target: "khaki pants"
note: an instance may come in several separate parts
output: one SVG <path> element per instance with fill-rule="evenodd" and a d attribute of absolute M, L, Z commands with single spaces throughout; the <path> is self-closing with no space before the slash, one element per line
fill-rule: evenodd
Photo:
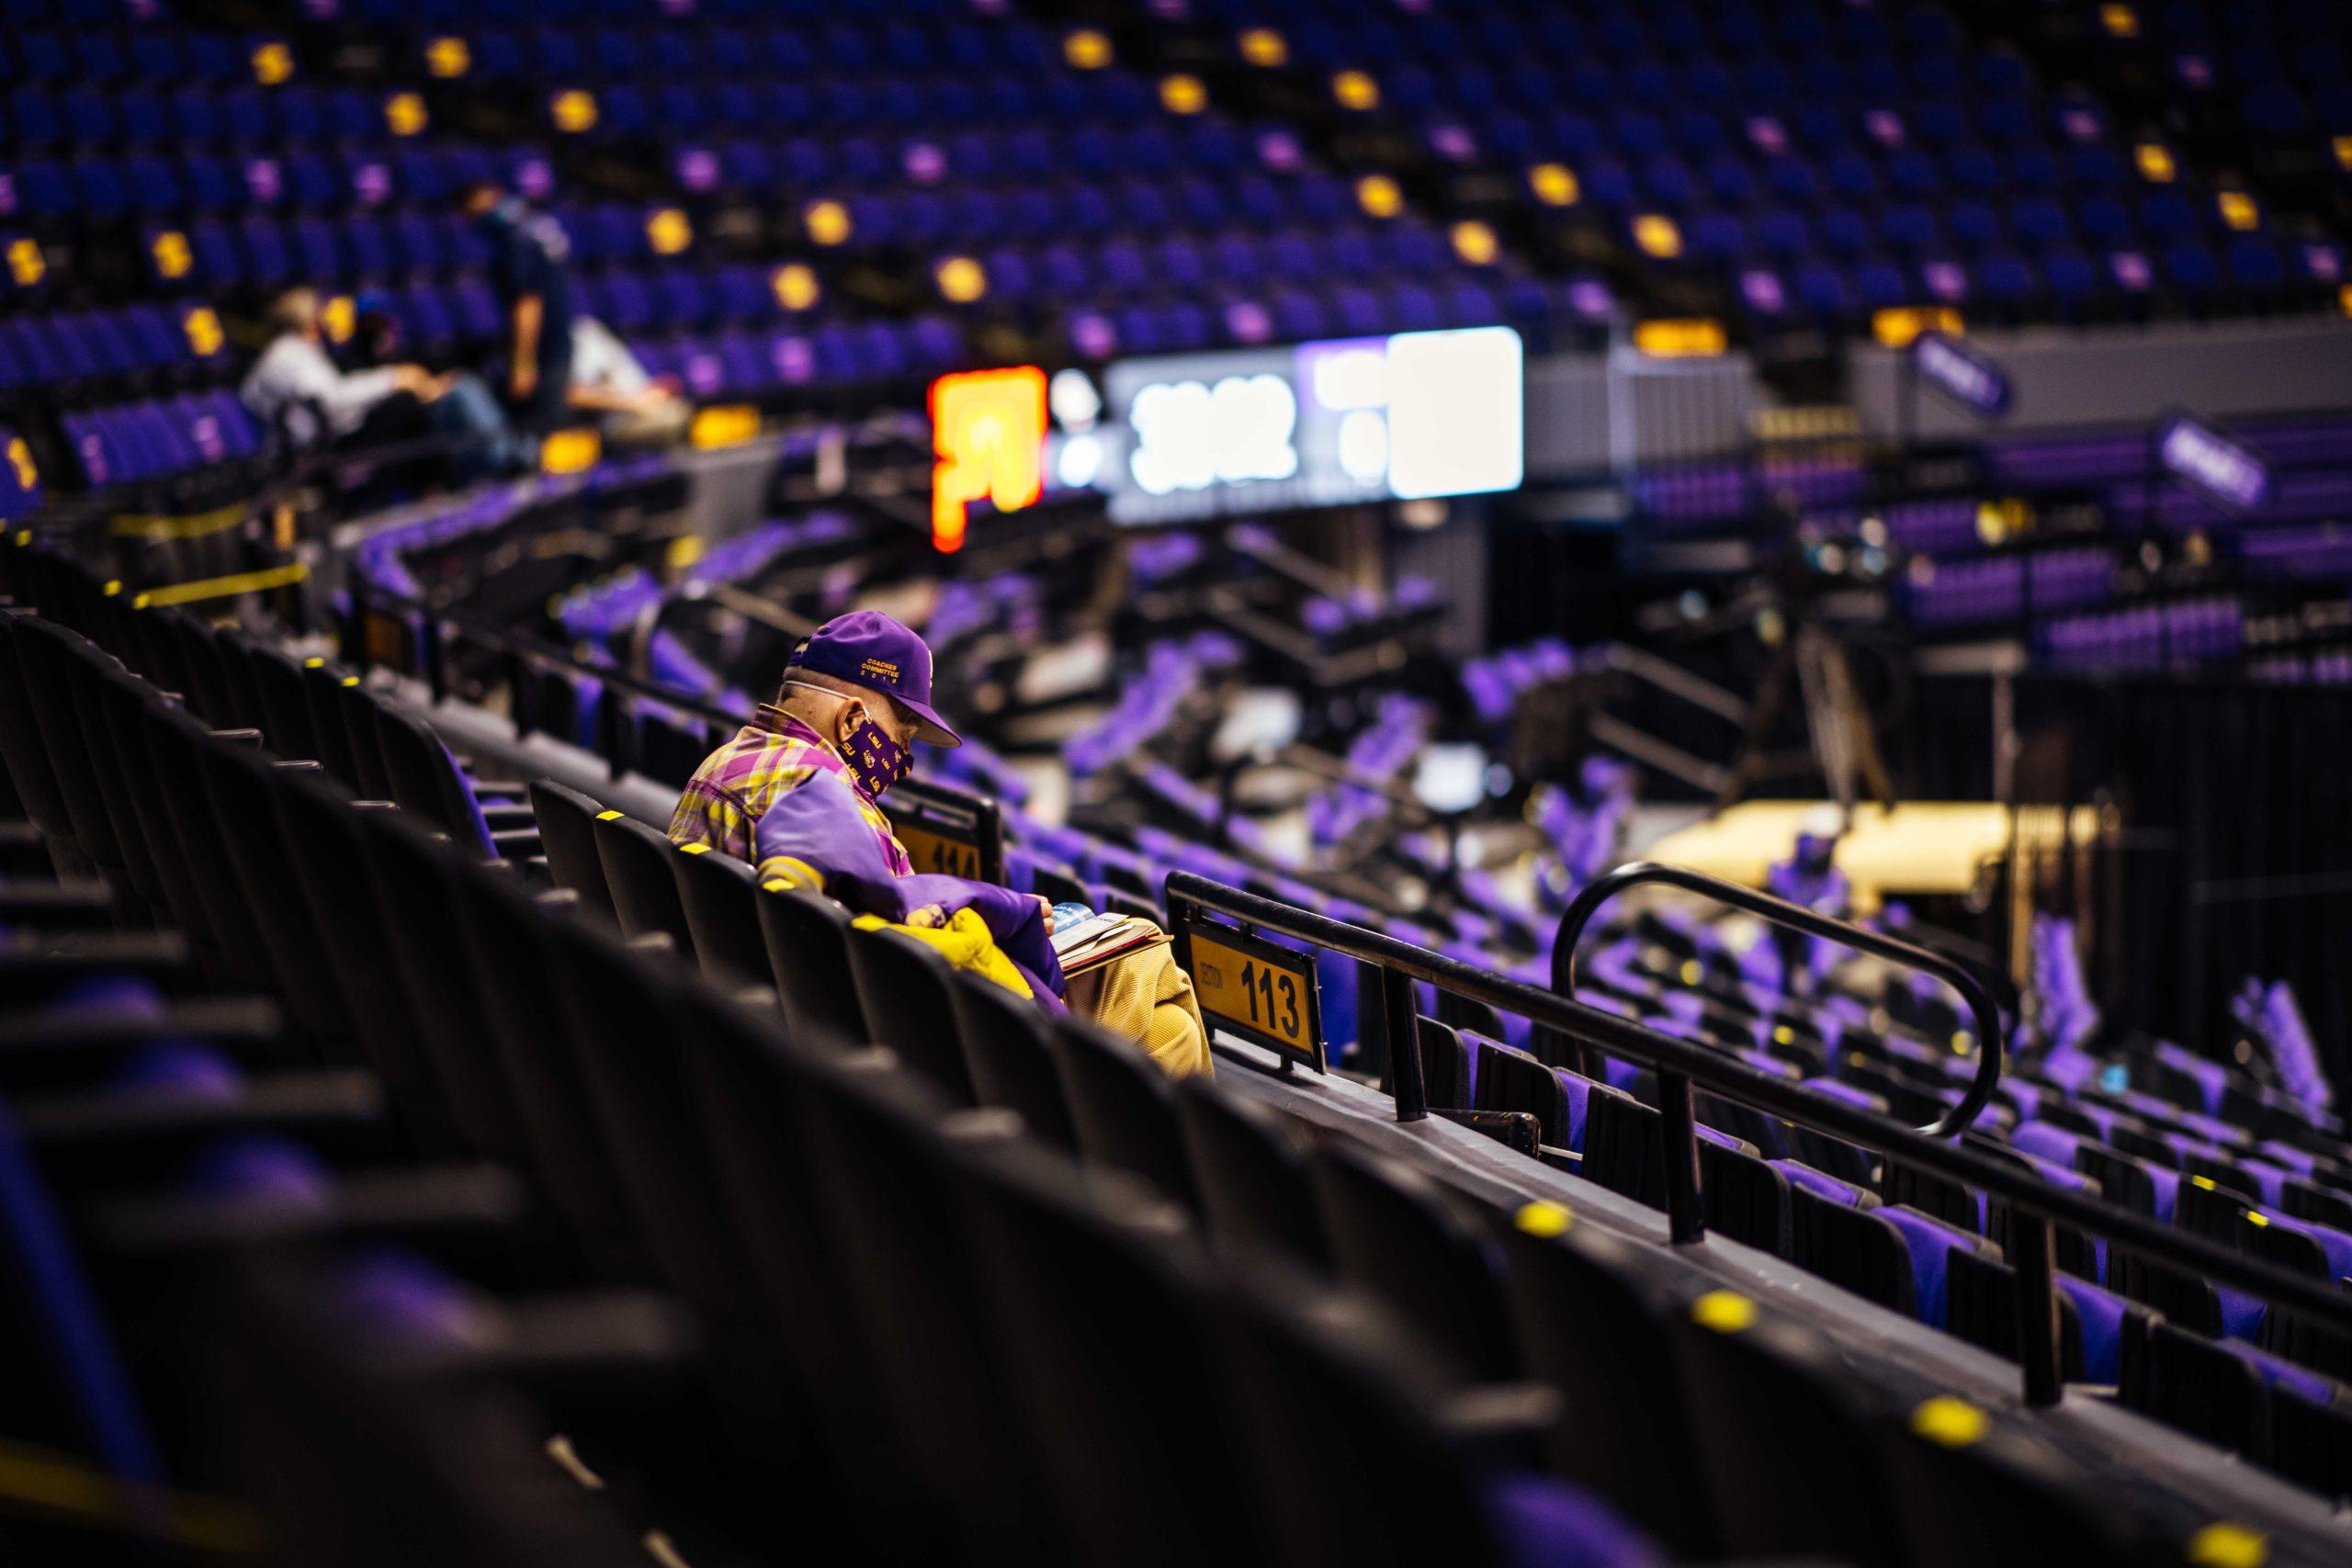
<path fill-rule="evenodd" d="M 1155 1063 L 1171 1077 L 1214 1072 L 1205 1027 L 1195 1000 L 1190 977 L 1174 961 L 1171 944 L 1162 942 L 1111 962 L 1069 981 L 1065 998 L 1073 1015 L 1088 1019 L 1109 1032 L 1137 1042 Z"/>

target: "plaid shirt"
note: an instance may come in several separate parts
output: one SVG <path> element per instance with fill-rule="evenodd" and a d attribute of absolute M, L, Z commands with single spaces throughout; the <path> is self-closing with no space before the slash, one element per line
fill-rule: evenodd
<path fill-rule="evenodd" d="M 801 785 L 820 770 L 837 774 L 849 785 L 864 816 L 874 829 L 895 875 L 913 874 L 912 860 L 895 836 L 888 819 L 862 790 L 837 750 L 808 726 L 772 705 L 760 705 L 754 718 L 730 741 L 706 759 L 683 791 L 667 836 L 676 844 L 698 843 L 756 865 L 758 820 L 781 795 Z"/>

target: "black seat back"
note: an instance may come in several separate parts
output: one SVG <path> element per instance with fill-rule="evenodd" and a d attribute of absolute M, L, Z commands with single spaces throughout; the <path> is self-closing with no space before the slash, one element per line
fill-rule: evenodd
<path fill-rule="evenodd" d="M 1758 1555 L 1817 1552 L 1860 1563 L 1897 1561 L 1876 1440 L 1865 1424 L 1876 1412 L 1849 1403 L 1849 1383 L 1825 1348 L 1793 1325 L 1766 1318 L 1752 1301 L 1729 1291 L 1713 1291 L 1690 1301 L 1668 1319 L 1676 1333 L 1684 1386 L 1700 1395 L 1691 1430 L 1726 1553 Z"/>
<path fill-rule="evenodd" d="M 460 846 L 476 852 L 482 851 L 482 828 L 469 791 L 447 747 L 426 724 L 393 703 L 371 696 L 370 705 L 378 743 L 392 800 L 402 808 L 436 826 Z"/>
<path fill-rule="evenodd" d="M 1329 1268 L 1329 1255 L 1309 1172 L 1305 1142 L 1283 1114 L 1239 1091 L 1222 1088 L 1211 1077 L 1196 1075 L 1177 1082 L 1174 1089 L 1178 1125 L 1211 1244 L 1217 1251 L 1241 1257 L 1261 1252 L 1287 1258 L 1298 1268 L 1319 1270 Z"/>
<path fill-rule="evenodd" d="M 809 1495 L 837 1498 L 846 1516 L 836 1529 L 858 1538 L 876 1511 L 904 1506 L 904 1461 L 876 1396 L 876 1373 L 864 1337 L 860 1305 L 833 1255 L 817 1181 L 818 1150 L 798 1131 L 818 1113 L 808 1106 L 810 1043 L 792 1039 L 766 1011 L 741 1004 L 710 986 L 684 986 L 677 997 L 695 1047 L 684 1056 L 720 1193 L 725 1223 L 741 1248 L 753 1337 L 774 1352 L 776 1372 L 790 1391 L 778 1410 L 804 1454 L 792 1472 L 808 1475 Z M 842 1055 L 841 1042 L 821 1046 L 823 1055 Z"/>
<path fill-rule="evenodd" d="M 951 966 L 942 955 L 918 940 L 879 925 L 853 924 L 846 936 L 849 977 L 855 986 L 862 1012 L 875 1043 L 890 1048 L 907 1067 L 933 1080 L 943 1096 L 957 1106 L 974 1104 L 973 1089 L 966 1065 L 949 985 Z"/>
<path fill-rule="evenodd" d="M 851 918 L 848 911 L 830 897 L 774 880 L 759 888 L 756 902 L 761 931 L 786 1025 L 802 1041 L 833 1040 L 864 1043 L 872 1042 L 856 986 L 851 976 L 848 949 Z"/>
<path fill-rule="evenodd" d="M 1032 1138 L 1065 1153 L 1076 1153 L 1078 1145 L 1046 1019 L 1035 1003 L 978 975 L 957 971 L 950 987 L 962 1046 L 978 1104 L 1001 1107 L 1018 1113 Z"/>
<path fill-rule="evenodd" d="M 2152 1560 L 2145 1542 L 2130 1538 L 2104 1483 L 2086 1472 L 2053 1445 L 1951 1395 L 1935 1395 L 1904 1415 L 1882 1423 L 1879 1446 L 1894 1487 L 1893 1503 L 1902 1517 L 1912 1563 L 1918 1568 L 1968 1568 L 1989 1563 L 2044 1562 L 2114 1568 Z"/>
<path fill-rule="evenodd" d="M 344 674 L 336 682 L 332 696 L 348 741 L 357 793 L 364 799 L 396 800 L 396 786 L 387 761 L 377 714 L 384 700 L 369 690 L 360 677 Z"/>
<path fill-rule="evenodd" d="M 255 680 L 255 693 L 262 713 L 262 726 L 271 749 L 283 758 L 322 760 L 312 724 L 310 706 L 304 696 L 302 669 L 288 654 L 265 644 L 255 642 L 246 649 Z"/>
<path fill-rule="evenodd" d="M 1363 1296 L 1322 1294 L 1264 1266 L 1241 1288 L 1225 1289 L 1216 1298 L 1238 1463 L 1265 1528 L 1260 1560 L 1291 1568 L 1416 1568 L 1437 1562 L 1457 1568 L 1496 1568 L 1509 1559 L 1494 1538 L 1487 1488 L 1492 1476 L 1450 1435 L 1450 1382 L 1428 1367 L 1412 1328 Z"/>
<path fill-rule="evenodd" d="M 985 1308 L 1004 1360 L 1004 1378 L 1028 1451 L 1039 1456 L 1041 1486 L 1078 1561 L 1165 1565 L 1239 1562 L 1250 1555 L 1254 1533 L 1234 1460 L 1212 1332 L 1202 1305 L 1199 1261 L 1185 1216 L 1133 1182 L 1087 1182 L 1068 1160 L 1009 1139 L 967 1145 L 956 1164 Z"/>
<path fill-rule="evenodd" d="M 695 842 L 673 848 L 671 863 L 677 893 L 692 940 L 694 952 L 706 975 L 718 982 L 738 985 L 767 983 L 769 964 L 756 914 L 756 879 L 752 867 L 732 856 Z"/>
<path fill-rule="evenodd" d="M 1528 1055 L 1501 1046 L 1490 1046 L 1478 1054 L 1474 1108 L 1499 1111 L 1523 1111 L 1534 1114 L 1540 1123 L 1542 1144 L 1557 1148 L 1569 1148 L 1571 1111 L 1566 1089 L 1552 1068 Z"/>
<path fill-rule="evenodd" d="M 77 634 L 41 619 L 32 618 L 17 622 L 17 645 L 27 694 L 41 744 L 55 773 L 76 846 L 117 890 L 135 897 L 101 790 L 98 761 L 85 735 L 76 696 L 75 649 L 87 645 Z"/>
<path fill-rule="evenodd" d="M 1550 1433 L 1546 1455 L 1558 1472 L 1605 1495 L 1661 1540 L 1693 1557 L 1714 1553 L 1715 1529 L 1706 1495 L 1688 1483 L 1694 1460 L 1693 1418 L 1704 1419 L 1703 1402 L 1686 1393 L 1668 1326 L 1670 1290 L 1651 1260 L 1633 1244 L 1579 1223 L 1564 1205 L 1545 1201 L 1525 1204 L 1500 1231 L 1507 1267 L 1503 1279 L 1527 1376 L 1558 1390 L 1570 1416 Z"/>
<path fill-rule="evenodd" d="M 543 849 L 557 883 L 578 893 L 587 908 L 607 919 L 616 920 L 614 901 L 597 846 L 594 822 L 608 809 L 597 802 L 550 779 L 539 779 L 528 784 L 529 802 L 540 833 Z"/>
<path fill-rule="evenodd" d="M 590 1257 L 608 1278 L 650 1280 L 651 1263 L 629 1216 L 614 1160 L 597 1124 L 583 1069 L 566 1030 L 550 929 L 561 913 L 541 906 L 510 876 L 484 867 L 471 869 L 454 880 L 460 942 L 514 1097 L 529 1167 L 542 1178 L 538 1188 L 561 1212 Z"/>
<path fill-rule="evenodd" d="M 752 1314 L 743 1249 L 727 1230 L 720 1184 L 700 1122 L 694 1076 L 685 1058 L 695 1046 L 684 1023 L 670 968 L 583 921 L 551 921 L 550 948 L 566 1037 L 643 1249 L 656 1260 L 668 1282 L 714 1325 L 741 1324 Z"/>
<path fill-rule="evenodd" d="M 348 1018 L 338 998 L 311 981 L 311 975 L 290 976 L 284 971 L 240 869 L 248 852 L 261 856 L 262 849 L 247 845 L 257 839 L 270 845 L 259 863 L 271 869 L 279 893 L 300 897 L 282 871 L 287 849 L 273 815 L 224 820 L 215 805 L 204 751 L 218 745 L 198 720 L 176 709 L 164 708 L 153 713 L 146 735 L 175 840 L 187 857 L 193 886 L 227 974 L 243 989 L 274 992 L 286 997 L 299 1024 L 316 1038 L 348 1036 Z"/>
<path fill-rule="evenodd" d="M 1007 1416 L 1018 1407 L 979 1302 L 977 1248 L 959 1200 L 963 1179 L 937 1124 L 948 1108 L 929 1079 L 895 1069 L 887 1053 L 863 1052 L 810 1065 L 798 1135 L 806 1140 L 830 1250 L 854 1313 L 854 1339 L 871 1371 L 870 1401 L 879 1405 L 910 1488 L 899 1513 L 905 1529 L 959 1536 L 974 1561 L 1012 1561 L 1011 1551 L 1055 1558 L 1048 1513 L 1037 1501 L 1038 1466 L 1006 1436 Z M 958 1136 L 982 1139 L 1015 1136 L 1012 1120 L 996 1111 L 972 1112 Z"/>
<path fill-rule="evenodd" d="M 1055 1021 L 1054 1034 L 1062 1083 L 1081 1158 L 1089 1167 L 1123 1171 L 1142 1180 L 1166 1200 L 1189 1209 L 1196 1208 L 1197 1198 L 1177 1121 L 1171 1088 L 1164 1073 L 1145 1055 L 1140 1046 L 1074 1018 Z"/>
<path fill-rule="evenodd" d="M 456 903 L 454 852 L 401 813 L 374 810 L 360 814 L 373 886 L 378 896 L 389 944 L 407 990 L 421 1055 L 429 1061 L 453 1121 L 476 1153 L 514 1162 L 524 1157 L 525 1143 L 514 1099 L 500 1058 L 501 1045 L 492 1030 L 490 1010 L 474 984 L 475 967 L 467 950 Z"/>
<path fill-rule="evenodd" d="M 329 774 L 356 794 L 366 794 L 355 756 L 341 684 L 349 673 L 321 660 L 306 660 L 300 671 L 317 759 Z"/>
<path fill-rule="evenodd" d="M 1312 1178 L 1334 1268 L 1340 1277 L 1383 1302 L 1430 1340 L 1430 1356 L 1464 1384 L 1515 1377 L 1518 1359 L 1501 1294 L 1476 1229 L 1453 1207 L 1454 1201 L 1421 1173 L 1349 1145 L 1336 1143 L 1317 1151 L 1311 1161 Z"/>
<path fill-rule="evenodd" d="M 291 908 L 263 884 L 288 880 L 282 863 L 246 879 L 247 890 L 292 962 L 306 942 L 319 954 L 330 984 L 347 1007 L 353 1031 L 422 1133 L 435 1143 L 448 1145 L 450 1103 L 419 1044 L 413 1002 L 394 954 L 371 882 L 356 807 L 315 773 L 277 773 L 259 752 L 216 754 L 215 786 L 261 787 L 275 794 L 302 905 Z M 292 927 L 306 908 L 309 932 Z"/>
<path fill-rule="evenodd" d="M 631 939 L 658 933 L 670 937 L 679 956 L 692 962 L 695 952 L 671 865 L 673 851 L 669 840 L 660 831 L 623 815 L 609 813 L 593 820 L 593 833 L 621 931 Z"/>
<path fill-rule="evenodd" d="M 85 874 L 92 865 L 81 848 L 56 766 L 42 735 L 28 685 L 39 676 L 24 660 L 22 647 L 26 626 L 33 618 L 28 613 L 0 607 L 0 762 L 5 762 L 16 792 L 48 846 L 61 874 Z"/>

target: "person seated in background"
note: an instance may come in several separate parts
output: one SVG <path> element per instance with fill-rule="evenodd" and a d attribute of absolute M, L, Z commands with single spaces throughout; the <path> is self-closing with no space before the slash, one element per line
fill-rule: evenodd
<path fill-rule="evenodd" d="M 572 323 L 571 377 L 566 400 L 572 411 L 594 416 L 608 444 L 623 446 L 643 446 L 665 444 L 684 435 L 692 415 L 692 405 L 679 395 L 674 379 L 652 378 L 621 339 L 593 316 L 582 315 Z"/>
<path fill-rule="evenodd" d="M 481 477 L 518 472 L 527 466 L 527 455 L 480 379 L 461 372 L 437 376 L 413 363 L 393 363 L 348 372 L 340 367 L 325 348 L 321 299 L 314 289 L 300 286 L 280 294 L 266 314 L 272 337 L 241 385 L 240 397 L 260 423 L 283 434 L 298 451 L 326 446 L 343 452 L 360 452 L 440 437 L 447 439 L 453 475 L 461 482 Z"/>
<path fill-rule="evenodd" d="M 700 765 L 683 791 L 668 835 L 678 845 L 699 844 L 754 864 L 763 878 L 826 894 L 856 909 L 936 937 L 953 963 L 974 968 L 1055 1012 L 1075 1006 L 1097 1023 L 1136 1041 L 1171 1076 L 1212 1070 L 1206 1034 L 1189 981 L 1165 942 L 1111 961 L 1087 976 L 1083 987 L 1067 987 L 1053 945 L 1052 908 L 1045 898 L 957 876 L 918 873 L 876 800 L 909 772 L 915 742 L 957 746 L 961 739 L 931 706 L 933 655 L 918 636 L 888 615 L 861 610 L 821 625 L 790 657 L 775 698 Z"/>

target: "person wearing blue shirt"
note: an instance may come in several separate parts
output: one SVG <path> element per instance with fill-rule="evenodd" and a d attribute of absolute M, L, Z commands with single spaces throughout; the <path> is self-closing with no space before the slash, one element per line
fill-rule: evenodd
<path fill-rule="evenodd" d="M 559 222 L 493 183 L 484 181 L 469 188 L 464 209 L 490 246 L 492 279 L 506 314 L 508 362 L 506 391 L 519 423 L 541 434 L 563 423 L 571 373 L 572 327 L 575 307 L 569 239 Z"/>

